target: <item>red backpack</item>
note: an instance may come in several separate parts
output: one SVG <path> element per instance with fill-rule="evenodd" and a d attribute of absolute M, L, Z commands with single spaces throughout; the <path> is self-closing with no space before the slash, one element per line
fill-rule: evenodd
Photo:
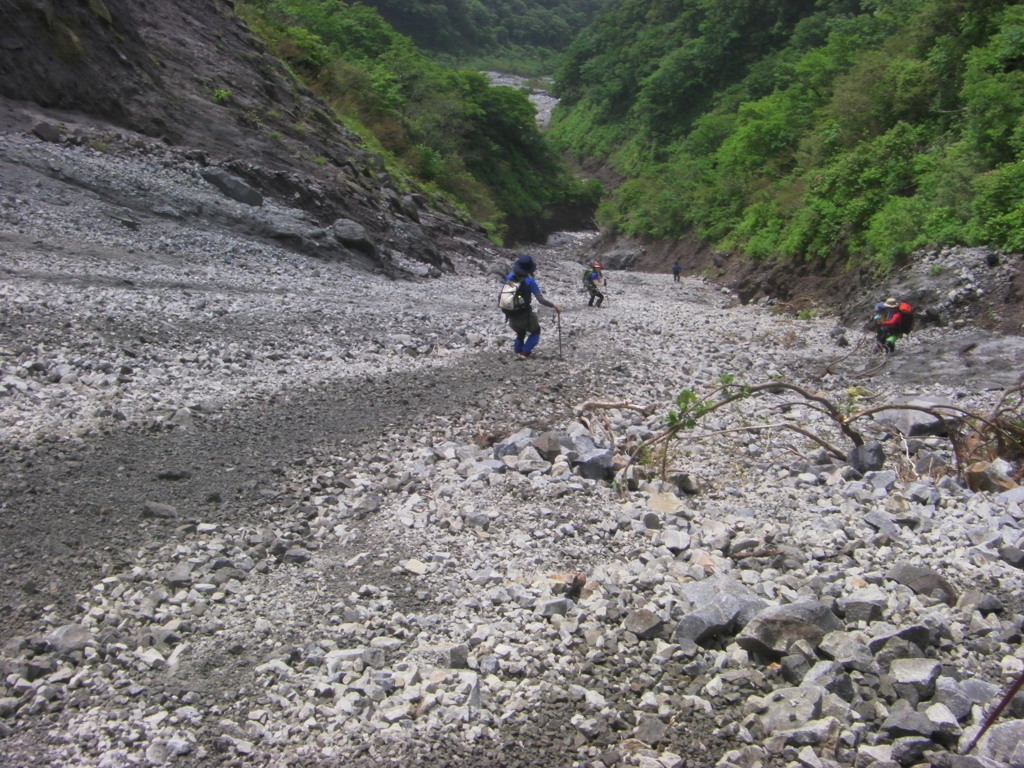
<path fill-rule="evenodd" d="M 898 333 L 905 335 L 910 333 L 913 329 L 914 325 L 914 309 L 908 302 L 900 302 L 897 308 L 900 318 L 899 327 L 896 329 Z"/>

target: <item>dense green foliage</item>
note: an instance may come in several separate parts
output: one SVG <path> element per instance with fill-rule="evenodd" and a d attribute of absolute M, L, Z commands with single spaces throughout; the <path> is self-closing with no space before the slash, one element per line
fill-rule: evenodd
<path fill-rule="evenodd" d="M 458 201 L 474 219 L 489 227 L 496 240 L 532 229 L 525 224 L 541 219 L 551 207 L 573 207 L 588 200 L 595 202 L 601 191 L 574 178 L 559 156 L 547 145 L 535 122 L 535 109 L 524 92 L 510 87 L 493 87 L 480 72 L 448 70 L 422 54 L 410 39 L 398 33 L 373 8 L 340 0 L 246 0 L 235 5 L 238 13 L 291 69 L 333 107 L 338 116 L 365 137 L 371 138 L 387 157 L 423 184 Z"/>
<path fill-rule="evenodd" d="M 607 0 L 362 0 L 365 4 L 373 7 L 399 32 L 411 38 L 421 49 L 477 69 L 490 69 L 527 75 L 548 74 L 554 69 L 557 52 L 563 51 L 576 34 L 588 24 Z"/>
<path fill-rule="evenodd" d="M 693 231 L 722 247 L 760 258 L 849 256 L 888 268 L 919 246 L 950 243 L 985 244 L 1012 251 L 1024 250 L 1024 6 L 1005 0 L 614 0 L 572 44 L 556 78 L 560 104 L 551 134 L 558 147 L 577 156 L 605 159 L 627 180 L 602 206 L 598 220 L 611 230 L 668 239 Z"/>

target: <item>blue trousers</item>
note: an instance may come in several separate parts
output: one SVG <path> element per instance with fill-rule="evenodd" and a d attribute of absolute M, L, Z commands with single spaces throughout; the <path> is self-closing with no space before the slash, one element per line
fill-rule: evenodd
<path fill-rule="evenodd" d="M 509 325 L 516 334 L 514 349 L 516 353 L 529 354 L 539 342 L 541 330 L 538 316 L 535 312 L 530 311 L 522 314 L 509 317 Z"/>
<path fill-rule="evenodd" d="M 517 334 L 514 344 L 514 349 L 516 353 L 530 354 L 539 341 L 540 337 L 540 332 L 535 332 L 527 335 L 523 334 Z"/>

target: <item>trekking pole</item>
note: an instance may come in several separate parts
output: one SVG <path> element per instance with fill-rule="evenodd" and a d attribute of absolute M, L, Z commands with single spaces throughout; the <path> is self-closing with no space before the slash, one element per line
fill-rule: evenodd
<path fill-rule="evenodd" d="M 995 709 L 988 715 L 981 728 L 964 750 L 960 753 L 963 755 L 969 754 L 984 735 L 1018 692 L 1024 684 L 1024 674 L 1021 674 L 1009 688 L 1005 693 L 1002 699 Z"/>
<path fill-rule="evenodd" d="M 559 355 L 559 359 L 562 360 L 563 359 L 562 350 L 562 338 L 560 317 L 561 313 L 560 312 L 556 312 L 557 327 L 558 331 Z"/>

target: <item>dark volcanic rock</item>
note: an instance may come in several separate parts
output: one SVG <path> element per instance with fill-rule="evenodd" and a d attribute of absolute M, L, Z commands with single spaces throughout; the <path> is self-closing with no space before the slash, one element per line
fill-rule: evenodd
<path fill-rule="evenodd" d="M 220 186 L 229 197 L 255 207 L 270 199 L 303 210 L 312 223 L 307 229 L 270 225 L 246 228 L 306 254 L 380 268 L 393 275 L 436 275 L 454 268 L 446 251 L 469 253 L 490 247 L 480 229 L 466 225 L 448 209 L 436 209 L 422 216 L 425 196 L 400 198 L 382 160 L 362 147 L 361 140 L 335 120 L 326 105 L 293 78 L 234 13 L 232 3 L 173 0 L 156 4 L 125 0 L 77 4 L 0 1 L 4 30 L 0 53 L 0 98 L 0 128 L 33 131 L 45 141 L 89 143 L 117 153 L 148 138 L 182 149 L 190 160 L 221 167 L 202 170 L 203 177 Z M 342 217 L 365 226 L 368 242 L 389 242 L 403 258 L 384 258 L 376 249 L 327 247 L 315 235 L 316 227 L 326 227 Z M 411 268 L 404 263 L 424 263 L 426 268 Z"/>

